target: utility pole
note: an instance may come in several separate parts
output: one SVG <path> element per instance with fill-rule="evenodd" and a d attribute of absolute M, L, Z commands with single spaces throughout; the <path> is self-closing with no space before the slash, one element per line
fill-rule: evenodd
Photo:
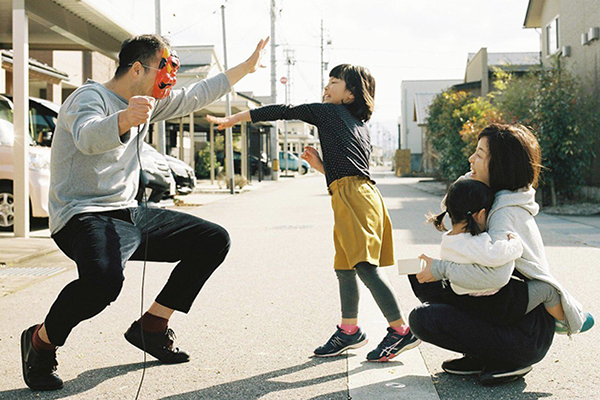
<path fill-rule="evenodd" d="M 286 49 L 285 52 L 286 56 L 287 70 L 287 80 L 285 84 L 285 103 L 290 105 L 291 99 L 290 87 L 291 83 L 291 66 L 295 64 L 295 60 L 294 55 L 295 51 L 291 49 Z M 284 149 L 285 171 L 285 176 L 288 176 L 289 163 L 288 148 L 288 121 L 284 119 Z M 299 160 L 298 170 L 300 173 L 300 158 Z"/>
<path fill-rule="evenodd" d="M 321 33 L 320 40 L 321 38 L 320 47 L 320 66 L 321 72 L 320 70 L 321 84 L 320 86 L 321 90 L 320 95 L 323 96 L 324 88 L 324 61 L 323 57 L 324 49 L 324 44 L 323 25 L 323 21 L 321 18 Z"/>
<path fill-rule="evenodd" d="M 277 91 L 276 60 L 276 31 L 275 27 L 276 21 L 276 0 L 271 0 L 270 14 L 271 20 L 271 34 L 270 38 L 271 42 L 271 103 L 273 104 L 277 103 Z M 271 126 L 270 131 L 270 153 L 271 151 L 272 169 L 271 176 L 273 180 L 278 180 L 279 174 L 279 154 L 278 135 L 276 126 Z"/>
<path fill-rule="evenodd" d="M 227 128 L 225 138 L 226 172 L 230 185 L 230 193 L 235 194 L 234 177 L 234 169 L 233 146 L 232 128 Z M 228 68 L 227 56 L 226 37 L 225 12 L 225 5 L 221 5 L 222 17 L 223 40 L 224 62 L 224 69 L 227 70 Z M 230 93 L 226 93 L 226 116 L 230 116 L 231 114 Z"/>
<path fill-rule="evenodd" d="M 157 149 L 160 154 L 165 155 L 166 153 L 165 121 L 161 121 L 154 124 L 157 139 L 156 142 Z M 155 32 L 157 35 L 161 35 L 161 15 L 160 6 L 161 0 L 155 0 Z M 182 142 L 180 145 L 183 146 Z"/>

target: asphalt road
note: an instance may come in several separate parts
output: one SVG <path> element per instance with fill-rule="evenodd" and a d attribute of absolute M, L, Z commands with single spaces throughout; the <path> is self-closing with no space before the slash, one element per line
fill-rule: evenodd
<path fill-rule="evenodd" d="M 379 342 L 384 333 L 383 317 L 369 303 L 369 294 L 364 290 L 360 317 L 369 327 L 370 345 L 344 357 L 323 360 L 309 357 L 313 350 L 331 335 L 339 318 L 337 282 L 331 266 L 333 258 L 332 214 L 323 176 L 312 174 L 304 177 L 284 179 L 273 185 L 198 207 L 180 209 L 221 224 L 229 230 L 232 240 L 232 249 L 226 261 L 210 279 L 188 315 L 176 314 L 170 323 L 178 335 L 177 344 L 191 353 L 192 361 L 182 365 L 161 365 L 148 357 L 140 399 L 378 399 L 392 396 L 398 399 L 425 399 L 432 381 L 439 399 L 594 399 L 600 386 L 599 327 L 572 338 L 556 336 L 550 352 L 523 380 L 495 388 L 481 387 L 475 378 L 449 376 L 441 371 L 441 362 L 455 354 L 424 344 L 386 365 L 363 362 L 364 353 Z M 118 300 L 100 315 L 79 325 L 59 353 L 59 372 L 66 383 L 63 391 L 32 393 L 22 382 L 19 355 L 19 336 L 23 329 L 42 320 L 60 289 L 77 276 L 72 263 L 59 253 L 27 261 L 30 265 L 65 267 L 67 271 L 23 288 L 0 299 L 0 399 L 133 399 L 142 375 L 143 355 L 124 341 L 122 334 L 140 314 L 142 263 L 132 262 L 128 264 L 124 289 Z M 600 273 L 598 269 L 600 228 L 542 214 L 538 219 L 547 247 L 548 256 L 555 275 L 592 313 L 600 318 L 596 288 L 600 287 Z M 437 257 L 441 234 L 423 223 L 425 213 L 438 210 L 440 197 L 419 190 L 418 179 L 396 178 L 390 173 L 376 173 L 374 177 L 384 197 L 393 220 L 397 258 L 413 257 L 423 252 Z M 168 277 L 172 264 L 147 263 L 143 303 L 147 307 Z M 404 276 L 399 276 L 389 267 L 388 275 L 398 294 L 403 310 L 407 314 L 417 303 Z M 429 372 L 418 369 L 424 360 Z M 388 380 L 380 379 L 381 374 L 390 376 Z M 389 382 L 404 382 L 394 386 Z"/>

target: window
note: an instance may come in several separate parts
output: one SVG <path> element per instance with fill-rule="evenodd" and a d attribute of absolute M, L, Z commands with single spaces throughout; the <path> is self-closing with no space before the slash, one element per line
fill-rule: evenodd
<path fill-rule="evenodd" d="M 53 132 L 55 124 L 48 120 L 40 111 L 37 107 L 30 107 L 29 111 L 30 129 L 30 135 L 34 141 L 41 143 L 41 139 L 43 134 L 47 132 Z"/>
<path fill-rule="evenodd" d="M 559 28 L 558 24 L 559 18 L 557 15 L 548 25 L 547 24 L 545 29 L 546 39 L 546 45 L 547 55 L 551 55 L 555 53 L 559 50 L 560 43 L 559 42 Z"/>

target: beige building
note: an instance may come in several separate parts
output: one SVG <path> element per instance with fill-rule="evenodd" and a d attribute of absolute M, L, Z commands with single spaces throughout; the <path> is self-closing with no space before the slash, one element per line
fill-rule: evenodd
<path fill-rule="evenodd" d="M 524 28 L 536 28 L 541 29 L 541 63 L 546 66 L 550 66 L 550 57 L 554 55 L 560 55 L 565 66 L 582 79 L 594 84 L 597 91 L 600 84 L 600 0 L 577 1 L 567 0 L 530 0 L 526 14 L 524 24 Z"/>
<path fill-rule="evenodd" d="M 524 22 L 524 27 L 541 29 L 541 61 L 544 66 L 551 66 L 551 56 L 559 56 L 561 64 L 582 80 L 583 84 L 591 89 L 596 95 L 600 97 L 600 0 L 577 1 L 567 0 L 530 0 Z M 583 188 L 587 195 L 600 199 L 600 169 L 600 160 L 598 156 L 593 162 L 588 183 L 596 187 Z M 600 154 L 600 132 L 597 132 L 596 154 Z"/>
<path fill-rule="evenodd" d="M 517 75 L 521 75 L 540 65 L 540 54 L 537 52 L 514 52 L 488 53 L 487 48 L 482 48 L 476 53 L 469 53 L 465 73 L 464 82 L 454 86 L 455 89 L 468 91 L 477 96 L 484 96 L 494 90 L 494 73 L 498 69 Z"/>

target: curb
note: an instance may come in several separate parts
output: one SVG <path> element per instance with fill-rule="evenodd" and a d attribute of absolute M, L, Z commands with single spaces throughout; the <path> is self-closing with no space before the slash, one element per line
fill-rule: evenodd
<path fill-rule="evenodd" d="M 11 267 L 24 262 L 35 258 L 42 257 L 55 252 L 59 252 L 59 249 L 50 249 L 46 250 L 43 250 L 25 255 L 16 257 L 12 259 L 8 260 L 0 260 L 0 268 L 7 267 Z"/>

